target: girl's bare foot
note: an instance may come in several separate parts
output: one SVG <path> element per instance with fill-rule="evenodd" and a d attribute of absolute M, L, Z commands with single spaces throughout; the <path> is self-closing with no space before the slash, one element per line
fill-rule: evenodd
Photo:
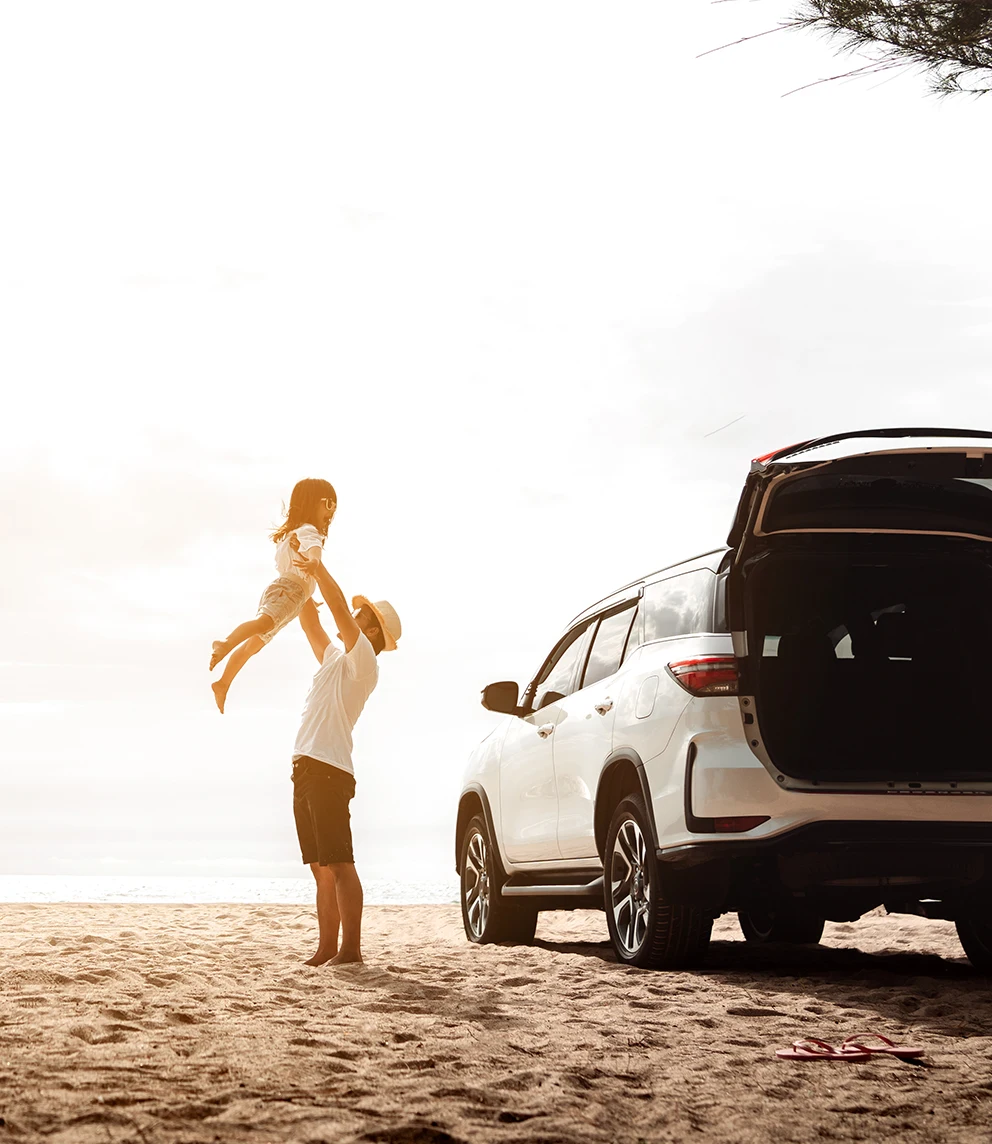
<path fill-rule="evenodd" d="M 212 655 L 210 661 L 210 670 L 214 669 L 220 661 L 224 659 L 231 649 L 228 646 L 226 641 L 221 640 L 212 642 Z"/>
<path fill-rule="evenodd" d="M 318 951 L 309 959 L 304 962 L 305 965 L 314 966 L 319 966 L 324 964 L 334 958 L 336 954 L 336 949 L 325 952 L 318 948 Z"/>
<path fill-rule="evenodd" d="M 217 707 L 223 715 L 224 710 L 228 688 L 222 681 L 217 681 L 211 685 Z"/>
<path fill-rule="evenodd" d="M 357 963 L 359 964 L 363 963 L 362 955 L 358 952 L 342 951 L 330 959 L 327 964 L 332 966 Z"/>

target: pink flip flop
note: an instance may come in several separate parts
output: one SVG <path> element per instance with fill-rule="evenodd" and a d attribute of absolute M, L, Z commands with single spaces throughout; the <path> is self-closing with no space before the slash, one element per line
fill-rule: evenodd
<path fill-rule="evenodd" d="M 792 1060 L 830 1060 L 863 1061 L 870 1059 L 870 1052 L 860 1046 L 847 1048 L 847 1042 L 839 1048 L 821 1040 L 810 1038 L 794 1041 L 791 1048 L 776 1050 L 776 1056 L 781 1059 Z"/>
<path fill-rule="evenodd" d="M 873 1033 L 854 1034 L 845 1039 L 840 1048 L 849 1047 L 862 1050 L 870 1054 L 887 1054 L 902 1059 L 909 1059 L 919 1057 L 926 1052 L 926 1048 L 896 1045 L 891 1039 L 881 1034 Z M 883 1042 L 881 1045 L 868 1045 L 863 1042 L 872 1039 Z"/>

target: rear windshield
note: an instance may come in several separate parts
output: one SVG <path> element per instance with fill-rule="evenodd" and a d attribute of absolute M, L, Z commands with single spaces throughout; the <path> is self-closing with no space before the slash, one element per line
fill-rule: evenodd
<path fill-rule="evenodd" d="M 837 472 L 835 467 L 785 481 L 772 495 L 761 522 L 762 533 L 800 529 L 852 529 L 957 532 L 992 538 L 992 475 L 983 475 L 990 466 L 981 466 L 981 477 L 945 474 Z M 959 461 L 959 472 L 965 458 L 947 458 Z"/>

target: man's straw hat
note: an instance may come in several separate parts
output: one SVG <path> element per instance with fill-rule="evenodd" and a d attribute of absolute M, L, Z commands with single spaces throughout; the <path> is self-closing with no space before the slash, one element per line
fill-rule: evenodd
<path fill-rule="evenodd" d="M 355 595 L 352 600 L 352 607 L 356 609 L 367 606 L 374 614 L 378 620 L 384 639 L 384 651 L 396 650 L 398 640 L 402 634 L 402 628 L 400 620 L 395 610 L 389 602 L 384 600 L 373 602 L 360 595 Z"/>

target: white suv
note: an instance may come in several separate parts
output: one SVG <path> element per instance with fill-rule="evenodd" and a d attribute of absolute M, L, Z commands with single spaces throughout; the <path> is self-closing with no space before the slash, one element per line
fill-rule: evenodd
<path fill-rule="evenodd" d="M 753 462 L 726 547 L 654 573 L 598 602 L 573 620 L 521 695 L 517 683 L 492 683 L 483 693 L 483 705 L 506 716 L 472 754 L 458 808 L 456 854 L 466 935 L 474 942 L 533 939 L 538 910 L 603 907 L 618 959 L 634 966 L 679 967 L 697 963 L 707 947 L 713 917 L 735 910 L 748 941 L 817 942 L 825 919 L 851 921 L 876 907 L 955 921 L 964 949 L 977 968 L 992 968 L 992 432 L 889 428 L 824 438 L 770 454 Z"/>

